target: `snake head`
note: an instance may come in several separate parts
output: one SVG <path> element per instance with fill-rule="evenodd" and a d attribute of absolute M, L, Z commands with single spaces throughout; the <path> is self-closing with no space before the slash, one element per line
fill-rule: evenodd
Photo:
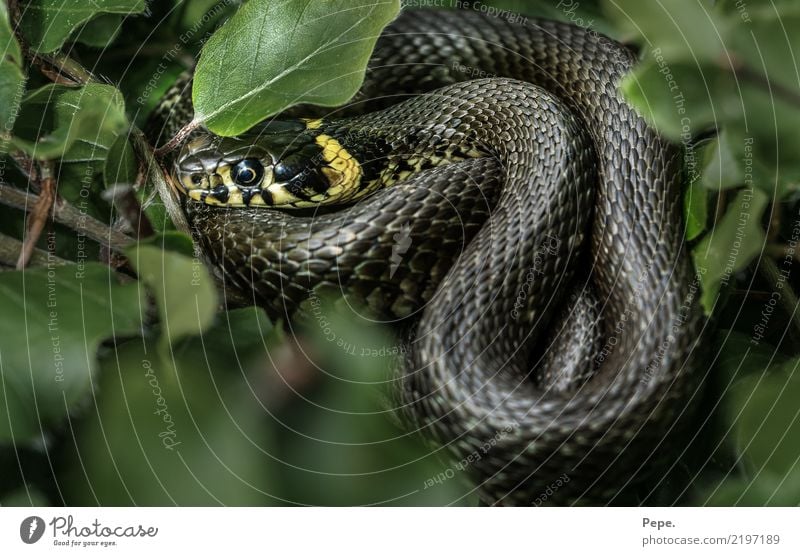
<path fill-rule="evenodd" d="M 361 177 L 359 164 L 334 140 L 320 131 L 320 120 L 276 120 L 261 125 L 238 137 L 226 138 L 208 134 L 194 138 L 183 147 L 175 163 L 175 176 L 190 199 L 212 205 L 232 207 L 271 206 L 287 208 L 303 208 L 315 206 L 338 199 L 344 191 L 357 189 Z"/>

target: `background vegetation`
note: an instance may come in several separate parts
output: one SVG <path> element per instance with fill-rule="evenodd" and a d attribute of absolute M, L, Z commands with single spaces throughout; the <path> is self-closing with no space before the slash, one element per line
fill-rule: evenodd
<path fill-rule="evenodd" d="M 335 107 L 357 90 L 376 36 L 401 6 L 398 1 L 351 1 L 120 0 L 10 0 L 0 4 L 0 348 L 0 503 L 8 505 L 251 504 L 476 504 L 471 487 L 437 453 L 396 426 L 381 400 L 389 391 L 392 339 L 378 327 L 357 328 L 326 311 L 326 325 L 287 336 L 257 308 L 219 311 L 220 295 L 177 220 L 150 146 L 140 131 L 153 108 L 177 76 L 198 61 L 193 93 L 198 121 L 220 134 L 233 135 L 299 101 Z M 752 504 L 800 504 L 800 381 L 796 372 L 800 347 L 800 318 L 797 314 L 800 149 L 800 7 L 792 0 L 642 2 L 638 0 L 487 1 L 460 5 L 498 17 L 553 17 L 606 34 L 640 49 L 641 62 L 621 86 L 632 103 L 664 133 L 687 148 L 686 235 L 698 268 L 704 307 L 719 333 L 709 339 L 707 389 L 697 417 L 697 431 L 666 477 L 636 492 L 620 494 L 615 503 Z M 220 61 L 236 58 L 254 71 L 230 72 Z"/>

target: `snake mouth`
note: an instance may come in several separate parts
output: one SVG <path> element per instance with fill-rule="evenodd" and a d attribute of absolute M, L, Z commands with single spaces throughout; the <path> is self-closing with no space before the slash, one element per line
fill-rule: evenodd
<path fill-rule="evenodd" d="M 214 172 L 206 174 L 196 172 L 183 174 L 180 180 L 189 199 L 214 206 L 242 207 L 257 206 L 274 206 L 280 204 L 280 193 L 286 184 L 275 183 L 272 167 L 263 168 L 261 177 L 249 185 L 238 184 L 232 176 L 236 166 L 222 163 L 216 167 Z M 253 159 L 244 159 L 249 162 Z"/>

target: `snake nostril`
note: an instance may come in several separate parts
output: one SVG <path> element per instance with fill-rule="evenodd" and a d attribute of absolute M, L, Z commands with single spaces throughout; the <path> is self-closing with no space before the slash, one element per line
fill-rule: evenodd
<path fill-rule="evenodd" d="M 193 174 L 190 179 L 193 185 L 198 186 L 202 183 L 202 178 L 201 176 L 197 174 Z"/>

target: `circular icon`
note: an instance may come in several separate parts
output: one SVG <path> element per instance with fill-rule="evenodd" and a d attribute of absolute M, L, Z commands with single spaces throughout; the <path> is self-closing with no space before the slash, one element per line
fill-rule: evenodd
<path fill-rule="evenodd" d="M 30 516 L 23 520 L 20 526 L 20 536 L 22 541 L 27 544 L 33 544 L 40 540 L 45 531 L 45 522 L 41 517 L 35 516 Z"/>

